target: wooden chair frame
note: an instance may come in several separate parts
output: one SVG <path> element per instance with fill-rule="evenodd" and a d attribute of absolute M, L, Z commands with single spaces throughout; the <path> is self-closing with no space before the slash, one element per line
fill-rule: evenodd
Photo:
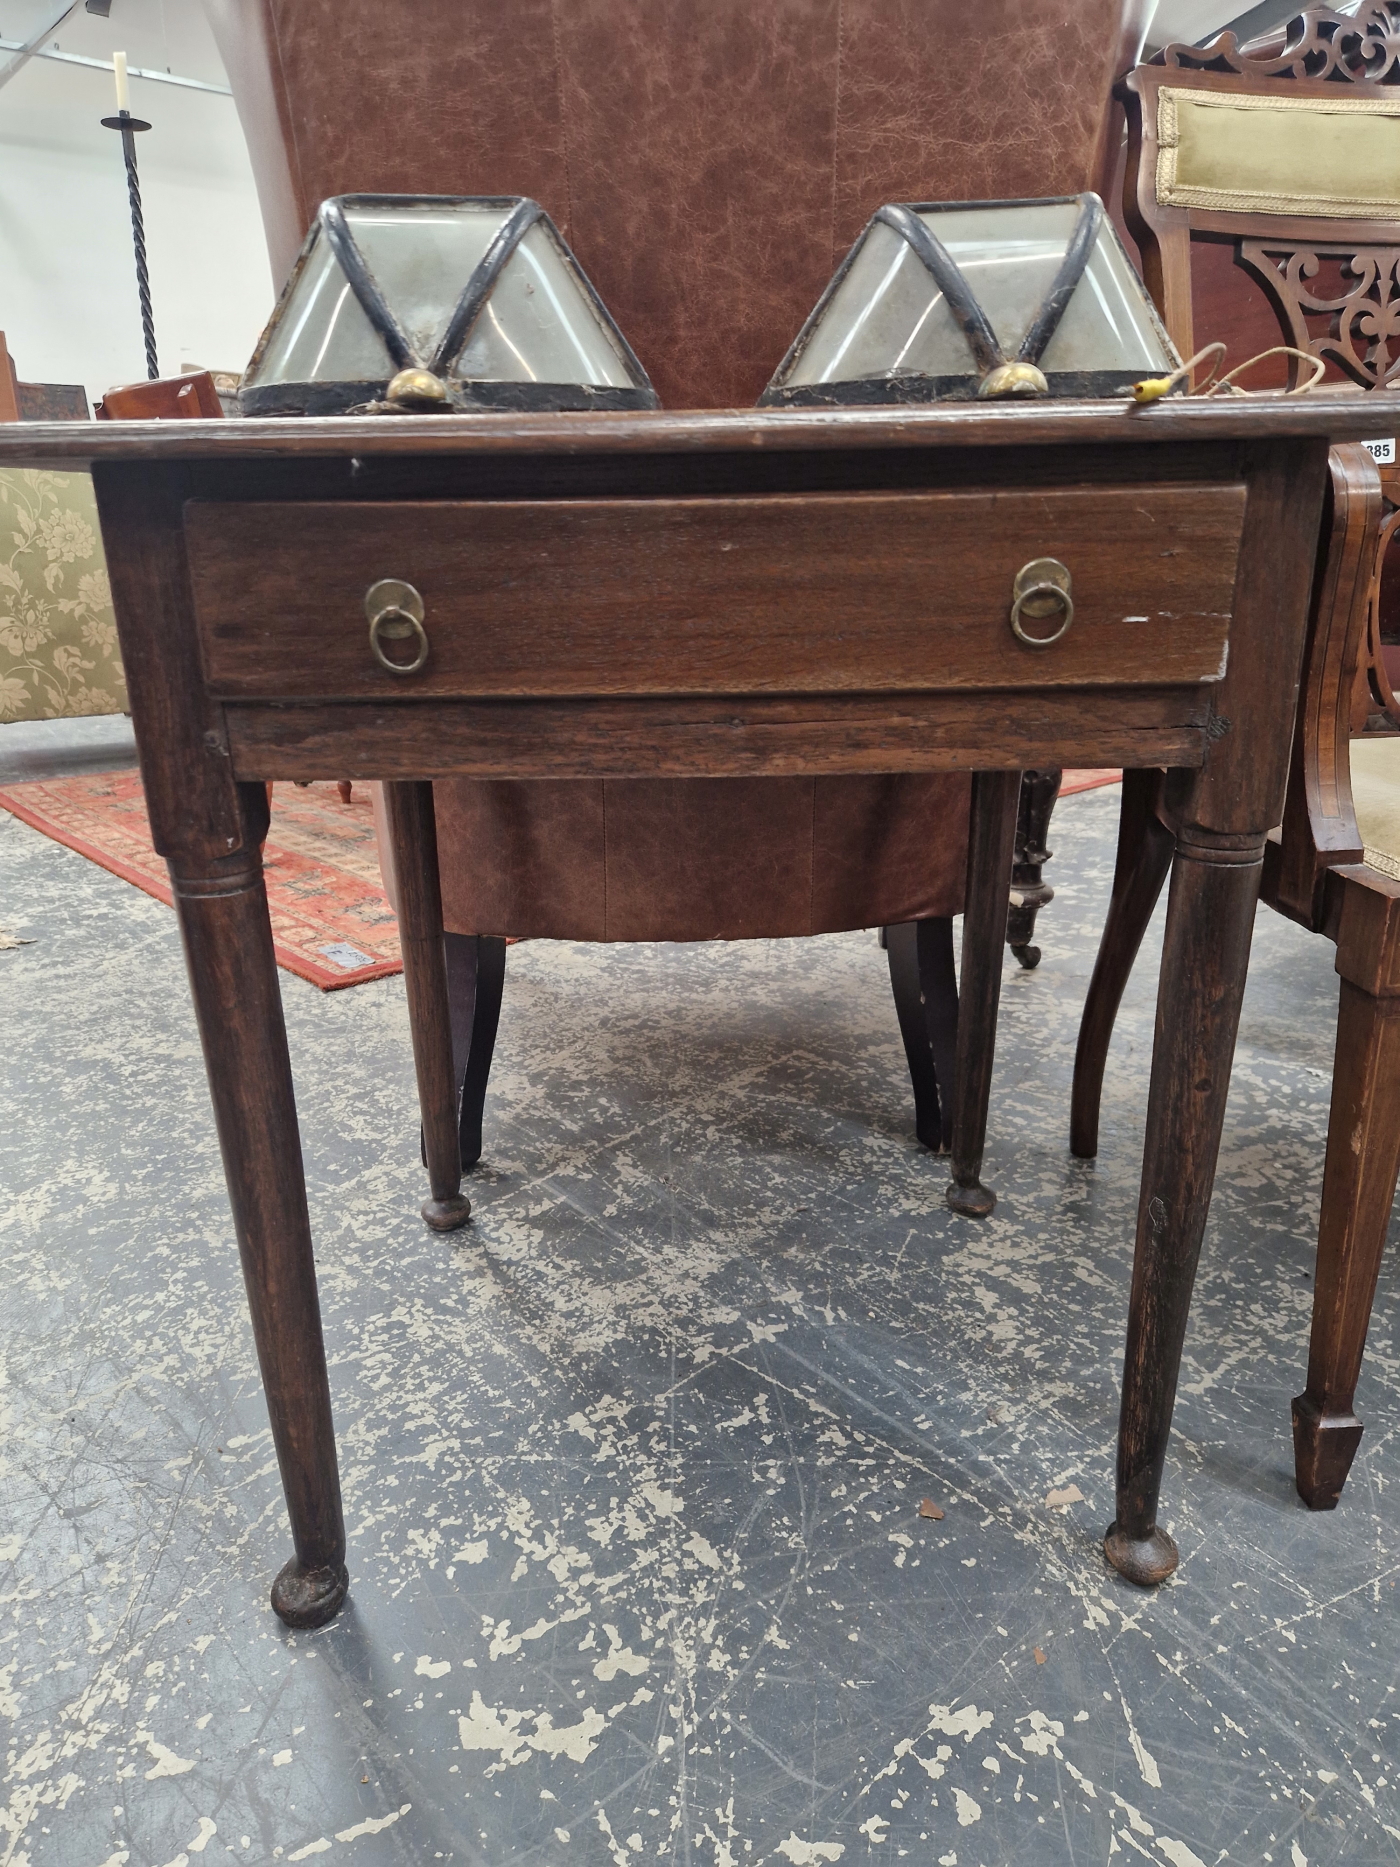
<path fill-rule="evenodd" d="M 1378 590 L 1384 551 L 1400 522 L 1400 475 L 1383 474 L 1362 445 L 1332 450 L 1329 516 L 1321 535 L 1284 820 L 1266 850 L 1262 898 L 1277 911 L 1334 941 L 1342 985 L 1321 1213 L 1308 1380 L 1293 1406 L 1296 1483 L 1311 1509 L 1335 1507 L 1362 1435 L 1353 1402 L 1400 1163 L 1400 883 L 1367 864 L 1352 802 L 1349 748 L 1359 690 L 1387 709 L 1394 703 L 1380 650 Z M 1202 49 L 1173 45 L 1124 80 L 1130 139 L 1123 202 L 1153 296 L 1182 355 L 1193 355 L 1199 336 L 1192 326 L 1190 251 L 1193 237 L 1233 239 L 1240 264 L 1264 284 L 1286 341 L 1335 362 L 1360 390 L 1400 385 L 1400 355 L 1390 359 L 1386 338 L 1400 332 L 1400 218 L 1351 220 L 1164 205 L 1157 199 L 1159 95 L 1164 85 L 1186 90 L 1336 98 L 1339 86 L 1400 86 L 1400 0 L 1370 0 L 1354 18 L 1312 8 L 1295 19 L 1280 43 L 1243 53 L 1229 33 Z M 1083 1158 L 1096 1154 L 1102 1080 L 1115 1013 L 1170 864 L 1175 835 L 1171 774 L 1130 772 L 1125 778 L 1113 895 L 1081 1025 L 1072 1101 L 1071 1150 Z M 1327 249 L 1348 255 L 1359 284 L 1345 299 L 1321 306 L 1305 289 Z M 1369 315 L 1374 342 L 1363 356 L 1353 340 L 1358 320 Z M 1308 320 L 1322 310 L 1329 322 L 1320 334 Z"/>
<path fill-rule="evenodd" d="M 1354 18 L 1314 7 L 1296 17 L 1278 56 L 1266 56 L 1267 41 L 1243 50 L 1230 32 L 1203 48 L 1173 44 L 1128 75 L 1119 90 L 1128 115 L 1128 153 L 1124 193 L 1124 214 L 1140 249 L 1145 279 L 1170 333 L 1184 356 L 1194 354 L 1190 249 L 1194 238 L 1220 238 L 1237 244 L 1237 260 L 1264 286 L 1287 341 L 1335 362 L 1360 387 L 1400 386 L 1400 358 L 1379 370 L 1356 353 L 1350 327 L 1379 288 L 1381 309 L 1390 311 L 1387 283 L 1398 291 L 1394 267 L 1400 260 L 1400 220 L 1232 211 L 1162 204 L 1157 197 L 1159 101 L 1162 90 L 1332 102 L 1348 84 L 1354 95 L 1400 86 L 1400 0 L 1370 0 Z M 1368 250 L 1391 269 L 1379 278 L 1364 273 L 1342 303 L 1315 304 L 1305 284 L 1328 249 L 1352 255 Z M 1318 339 L 1307 318 L 1326 309 L 1338 329 Z M 1303 364 L 1293 362 L 1291 381 L 1297 383 Z"/>

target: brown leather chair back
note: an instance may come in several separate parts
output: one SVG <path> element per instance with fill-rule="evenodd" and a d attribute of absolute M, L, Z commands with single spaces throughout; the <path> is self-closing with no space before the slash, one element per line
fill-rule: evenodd
<path fill-rule="evenodd" d="M 248 139 L 279 284 L 321 199 L 353 191 L 531 195 L 548 209 L 647 369 L 668 407 L 752 406 L 862 224 L 882 202 L 1047 196 L 1104 186 L 1118 143 L 1110 88 L 1140 55 L 1146 0 L 988 0 L 971 10 L 964 0 L 334 0 L 206 0 Z"/>

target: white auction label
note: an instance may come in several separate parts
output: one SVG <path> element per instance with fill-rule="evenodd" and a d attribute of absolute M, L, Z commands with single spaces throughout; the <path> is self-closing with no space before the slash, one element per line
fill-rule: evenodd
<path fill-rule="evenodd" d="M 1386 439 L 1378 439 L 1368 440 L 1362 443 L 1377 464 L 1383 465 L 1396 463 L 1396 441 L 1394 437 Z"/>

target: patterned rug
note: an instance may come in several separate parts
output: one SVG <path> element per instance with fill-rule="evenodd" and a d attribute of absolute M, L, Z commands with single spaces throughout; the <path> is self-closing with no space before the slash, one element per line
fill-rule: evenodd
<path fill-rule="evenodd" d="M 264 863 L 276 957 L 283 968 L 329 992 L 401 971 L 397 923 L 383 891 L 376 852 L 369 790 L 363 784 L 353 791 L 351 804 L 343 803 L 333 782 L 307 786 L 276 784 Z M 170 906 L 171 896 L 164 862 L 152 849 L 139 773 L 128 770 L 14 785 L 0 789 L 0 807 Z M 1118 770 L 1066 769 L 1060 794 L 1065 796 L 1119 781 Z"/>
<path fill-rule="evenodd" d="M 1068 768 L 1063 771 L 1060 793 L 1062 797 L 1120 782 L 1122 775 L 1120 769 Z"/>
<path fill-rule="evenodd" d="M 327 992 L 401 971 L 397 922 L 385 898 L 378 869 L 369 788 L 359 785 L 346 806 L 332 782 L 305 787 L 276 784 L 264 861 L 276 958 L 282 967 Z M 169 905 L 171 893 L 164 861 L 153 852 L 139 773 L 126 770 L 0 788 L 0 805 L 38 830 Z"/>

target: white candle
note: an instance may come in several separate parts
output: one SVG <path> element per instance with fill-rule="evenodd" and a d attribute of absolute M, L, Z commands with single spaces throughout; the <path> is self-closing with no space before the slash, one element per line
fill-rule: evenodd
<path fill-rule="evenodd" d="M 114 54 L 114 66 L 117 106 L 119 112 L 129 112 L 129 98 L 127 56 L 124 51 L 119 51 Z"/>

